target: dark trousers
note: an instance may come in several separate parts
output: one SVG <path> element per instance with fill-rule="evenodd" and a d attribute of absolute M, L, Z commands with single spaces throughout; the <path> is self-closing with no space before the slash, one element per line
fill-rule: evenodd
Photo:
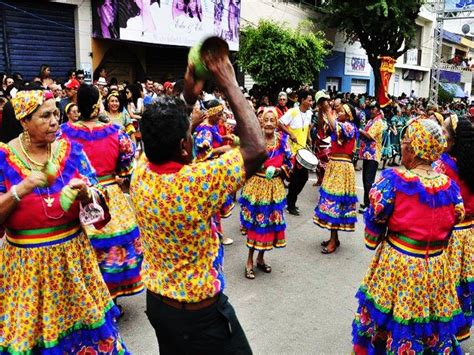
<path fill-rule="evenodd" d="M 298 195 L 303 189 L 308 179 L 308 171 L 306 168 L 295 166 L 295 167 L 290 178 L 290 182 L 288 188 L 287 199 L 287 203 L 288 209 L 293 209 L 295 208 Z"/>
<path fill-rule="evenodd" d="M 228 301 L 228 297 L 222 293 L 218 297 L 217 301 L 208 307 L 194 311 L 179 309 L 164 304 L 159 297 L 147 291 L 146 313 L 151 324 L 155 330 L 159 345 L 160 355 L 177 354 L 181 355 L 218 354 L 252 354 L 250 346 L 233 308 Z"/>
<path fill-rule="evenodd" d="M 363 160 L 362 171 L 362 175 L 364 191 L 364 204 L 365 206 L 369 206 L 369 193 L 372 186 L 375 180 L 376 175 L 379 163 L 377 161 L 373 160 Z"/>

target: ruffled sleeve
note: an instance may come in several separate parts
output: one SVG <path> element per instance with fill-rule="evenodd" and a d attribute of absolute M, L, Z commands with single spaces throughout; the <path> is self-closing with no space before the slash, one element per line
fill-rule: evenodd
<path fill-rule="evenodd" d="M 132 172 L 134 167 L 135 149 L 135 145 L 131 139 L 130 139 L 129 135 L 124 132 L 121 129 L 118 134 L 119 150 L 119 155 L 117 167 L 117 174 L 119 177 L 126 178 L 130 176 Z"/>
<path fill-rule="evenodd" d="M 380 177 L 373 186 L 369 193 L 370 205 L 365 213 L 364 218 L 366 226 L 365 229 L 365 243 L 367 248 L 374 250 L 382 240 L 383 237 L 386 231 L 388 220 L 393 211 L 394 206 L 395 190 L 394 183 L 384 171 Z"/>
<path fill-rule="evenodd" d="M 462 197 L 460 193 L 460 189 L 458 187 L 457 192 L 457 194 L 455 198 L 454 205 L 455 213 L 456 223 L 459 223 L 463 221 L 465 216 L 465 210 L 463 201 Z M 456 182 L 452 181 L 453 185 L 454 184 Z"/>
<path fill-rule="evenodd" d="M 288 179 L 290 176 L 290 172 L 292 171 L 294 162 L 294 156 L 291 150 L 288 140 L 288 135 L 281 133 L 281 144 L 283 152 L 283 157 L 284 155 L 283 162 L 281 168 L 283 172 L 286 176 Z"/>
<path fill-rule="evenodd" d="M 1 167 L 0 168 L 0 193 L 5 193 L 7 192 L 6 189 L 5 181 L 3 171 Z"/>
<path fill-rule="evenodd" d="M 212 148 L 213 136 L 211 130 L 206 127 L 201 129 L 197 130 L 194 136 L 194 152 L 195 158 L 197 162 L 204 161 L 212 156 L 213 146 Z"/>
<path fill-rule="evenodd" d="M 93 226 L 97 229 L 101 229 L 110 221 L 111 217 L 108 206 L 109 199 L 106 190 L 98 181 L 95 170 L 93 168 L 86 154 L 81 150 L 77 155 L 77 169 L 80 174 L 88 179 L 89 183 L 93 186 L 94 191 L 96 192 L 99 199 L 98 203 L 103 207 L 104 213 L 104 220 L 94 223 Z"/>
<path fill-rule="evenodd" d="M 350 122 L 336 122 L 335 128 L 334 132 L 337 144 L 342 145 L 344 141 L 349 140 L 355 137 L 356 133 L 356 128 L 354 124 Z"/>
<path fill-rule="evenodd" d="M 77 155 L 77 169 L 79 173 L 80 174 L 88 179 L 91 185 L 95 185 L 98 184 L 96 173 L 91 164 L 88 157 L 87 156 L 83 150 L 81 148 L 81 150 Z"/>

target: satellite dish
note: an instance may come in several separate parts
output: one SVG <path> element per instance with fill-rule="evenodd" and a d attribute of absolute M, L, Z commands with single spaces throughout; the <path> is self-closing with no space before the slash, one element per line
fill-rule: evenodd
<path fill-rule="evenodd" d="M 461 27 L 463 28 L 461 29 L 464 34 L 468 34 L 470 31 L 470 26 L 469 24 L 465 24 Z"/>

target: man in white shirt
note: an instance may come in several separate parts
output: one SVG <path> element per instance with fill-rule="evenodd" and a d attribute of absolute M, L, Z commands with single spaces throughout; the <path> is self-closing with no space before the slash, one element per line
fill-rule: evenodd
<path fill-rule="evenodd" d="M 299 106 L 289 110 L 279 119 L 280 129 L 288 134 L 291 141 L 290 146 L 294 155 L 299 149 L 304 148 L 308 145 L 311 147 L 310 128 L 312 113 L 311 107 L 313 102 L 313 96 L 308 90 L 301 90 L 298 94 L 298 98 Z M 298 207 L 296 205 L 298 195 L 303 189 L 308 178 L 308 170 L 297 163 L 296 163 L 290 179 L 290 183 L 288 187 L 287 202 L 287 209 L 289 213 L 296 216 L 300 215 Z"/>

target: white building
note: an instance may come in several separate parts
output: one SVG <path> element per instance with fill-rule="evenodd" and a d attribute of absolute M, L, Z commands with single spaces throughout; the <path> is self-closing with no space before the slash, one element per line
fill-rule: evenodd
<path fill-rule="evenodd" d="M 413 89 L 416 97 L 428 97 L 429 95 L 431 70 L 433 58 L 433 38 L 435 22 L 436 17 L 434 13 L 429 12 L 423 5 L 416 20 L 417 30 L 414 47 L 406 52 L 403 56 L 399 57 L 395 66 L 395 73 L 393 74 L 389 84 L 389 95 L 399 96 L 403 93 L 409 95 Z"/>

